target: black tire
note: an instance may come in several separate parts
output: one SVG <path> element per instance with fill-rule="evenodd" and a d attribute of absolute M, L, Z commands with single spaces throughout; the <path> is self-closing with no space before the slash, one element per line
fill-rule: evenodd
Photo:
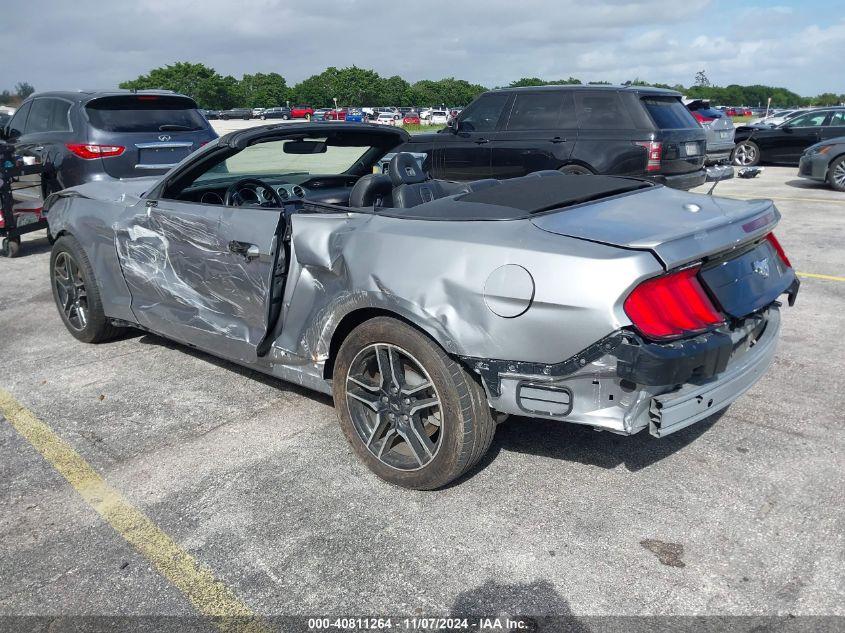
<path fill-rule="evenodd" d="M 755 142 L 748 140 L 738 142 L 731 155 L 731 161 L 735 166 L 744 167 L 751 167 L 759 164 L 761 157 L 759 146 Z"/>
<path fill-rule="evenodd" d="M 3 238 L 0 247 L 0 256 L 11 258 L 15 258 L 20 254 L 21 246 L 21 242 L 19 237 L 12 238 Z"/>
<path fill-rule="evenodd" d="M 122 330 L 113 326 L 104 312 L 93 269 L 83 248 L 75 238 L 69 235 L 63 235 L 56 240 L 51 251 L 50 264 L 50 277 L 54 300 L 61 318 L 69 332 L 78 340 L 88 343 L 99 343 L 107 341 L 117 336 Z M 57 262 L 65 271 L 70 271 L 66 276 L 72 283 L 62 283 L 57 274 Z M 67 295 L 67 289 L 71 284 L 75 287 L 72 295 Z M 76 267 L 64 268 L 63 264 L 69 260 Z M 66 295 L 60 296 L 64 287 Z M 71 306 L 65 309 L 66 304 Z M 85 317 L 80 317 L 81 312 Z"/>
<path fill-rule="evenodd" d="M 289 120 L 289 115 L 285 114 L 281 116 L 282 120 Z"/>
<path fill-rule="evenodd" d="M 260 118 L 262 120 L 266 120 L 266 116 L 265 115 L 261 115 Z"/>
<path fill-rule="evenodd" d="M 449 356 L 430 338 L 403 322 L 389 317 L 378 317 L 365 322 L 352 331 L 341 346 L 334 365 L 333 384 L 334 399 L 342 430 L 358 458 L 379 477 L 388 482 L 406 488 L 422 490 L 436 489 L 450 483 L 474 466 L 489 449 L 496 427 L 483 389 L 476 379 Z M 380 413 L 348 394 L 347 383 L 355 386 L 363 383 L 349 381 L 355 366 L 366 367 L 366 355 L 374 349 L 376 357 L 383 348 L 389 348 L 409 362 L 403 366 L 401 380 L 415 399 L 421 392 L 406 381 L 415 361 L 423 372 L 415 374 L 426 378 L 418 384 L 431 384 L 426 390 L 435 397 L 428 399 L 422 394 L 415 402 L 428 402 L 437 398 L 436 417 L 438 424 L 422 421 L 423 426 L 431 429 L 425 464 L 418 456 L 414 462 L 411 444 L 403 433 L 411 436 L 410 426 L 424 416 L 430 421 L 431 416 L 421 413 L 417 418 L 413 400 L 408 407 L 414 422 L 401 422 L 398 418 L 409 419 L 397 413 L 397 422 L 388 422 L 385 417 L 400 411 L 401 403 L 385 402 L 391 396 L 382 378 L 374 378 L 375 384 L 357 392 L 372 398 Z M 383 424 L 385 433 L 382 452 L 393 432 L 393 441 L 387 455 L 383 458 L 375 453 L 383 436 L 370 432 L 370 449 L 359 424 L 365 414 L 376 421 L 368 432 Z M 394 397 L 409 403 L 403 390 Z M 408 467 L 395 464 L 400 459 L 406 460 Z M 402 457 L 403 447 L 408 456 Z"/>
<path fill-rule="evenodd" d="M 579 165 L 566 165 L 561 167 L 559 171 L 564 174 L 569 175 L 594 175 L 594 172 L 587 168 Z"/>
<path fill-rule="evenodd" d="M 836 191 L 845 192 L 845 156 L 840 156 L 832 161 L 829 166 L 827 180 L 830 187 Z"/>

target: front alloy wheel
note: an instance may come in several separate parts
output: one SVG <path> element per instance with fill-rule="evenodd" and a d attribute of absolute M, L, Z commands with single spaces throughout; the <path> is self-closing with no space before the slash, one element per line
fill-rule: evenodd
<path fill-rule="evenodd" d="M 760 154 L 758 146 L 754 143 L 749 141 L 745 141 L 737 145 L 734 151 L 734 164 L 738 166 L 747 167 L 757 165 L 760 159 Z"/>
<path fill-rule="evenodd" d="M 833 161 L 829 168 L 828 179 L 829 185 L 834 189 L 841 192 L 845 191 L 845 155 Z"/>
<path fill-rule="evenodd" d="M 88 324 L 88 298 L 84 282 L 78 265 L 68 252 L 60 252 L 55 259 L 53 275 L 58 306 L 64 314 L 68 327 L 78 332 L 82 332 Z"/>
<path fill-rule="evenodd" d="M 391 344 L 372 344 L 359 352 L 350 366 L 346 379 L 346 393 L 350 414 L 356 431 L 369 452 L 378 460 L 389 467 L 402 471 L 411 471 L 424 467 L 437 455 L 442 437 L 442 403 L 433 382 L 418 360 L 407 351 Z"/>

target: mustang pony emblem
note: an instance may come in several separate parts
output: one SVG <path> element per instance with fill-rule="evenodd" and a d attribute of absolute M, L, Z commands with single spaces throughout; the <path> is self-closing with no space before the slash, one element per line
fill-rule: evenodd
<path fill-rule="evenodd" d="M 754 261 L 752 265 L 753 267 L 753 272 L 765 278 L 768 278 L 770 273 L 769 261 L 767 257 L 759 260 Z"/>

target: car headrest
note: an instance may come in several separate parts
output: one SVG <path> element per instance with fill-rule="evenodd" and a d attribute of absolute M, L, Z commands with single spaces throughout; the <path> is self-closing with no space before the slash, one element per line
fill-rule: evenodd
<path fill-rule="evenodd" d="M 423 182 L 427 180 L 427 176 L 420 166 L 417 160 L 412 154 L 405 152 L 398 152 L 391 160 L 388 167 L 388 173 L 391 179 L 393 186 L 397 187 L 404 184 L 415 184 Z"/>

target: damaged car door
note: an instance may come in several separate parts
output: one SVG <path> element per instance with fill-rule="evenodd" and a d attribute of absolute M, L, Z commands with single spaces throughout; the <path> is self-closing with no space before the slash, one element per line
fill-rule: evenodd
<path fill-rule="evenodd" d="M 142 210 L 116 231 L 116 241 L 120 263 L 131 295 L 131 308 L 139 324 L 157 333 L 240 362 L 254 362 L 259 354 L 258 350 L 279 311 L 271 309 L 271 297 L 280 297 L 280 289 L 273 286 L 282 284 L 285 264 L 282 236 L 284 232 L 284 209 L 252 206 L 227 206 L 161 198 L 145 200 Z"/>

